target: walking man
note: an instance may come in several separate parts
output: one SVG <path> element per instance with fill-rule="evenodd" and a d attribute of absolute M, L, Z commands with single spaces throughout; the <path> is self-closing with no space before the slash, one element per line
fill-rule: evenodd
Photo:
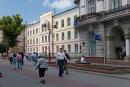
<path fill-rule="evenodd" d="M 65 69 L 67 76 L 69 74 L 68 71 L 68 63 L 66 59 L 67 58 L 69 61 L 70 59 L 70 57 L 66 50 L 64 50 L 64 53 L 66 57 L 65 59 L 64 57 L 64 71 Z"/>
<path fill-rule="evenodd" d="M 57 54 L 56 56 L 58 65 L 59 67 L 59 76 L 62 77 L 64 70 L 64 57 L 67 61 L 67 59 L 64 53 L 62 48 L 60 48 L 60 50 Z"/>

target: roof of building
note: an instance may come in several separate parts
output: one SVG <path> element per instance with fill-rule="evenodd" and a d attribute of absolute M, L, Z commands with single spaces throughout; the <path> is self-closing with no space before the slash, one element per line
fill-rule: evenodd
<path fill-rule="evenodd" d="M 80 6 L 76 6 L 72 8 L 59 13 L 53 16 L 57 16 L 64 13 L 72 10 L 79 7 Z"/>

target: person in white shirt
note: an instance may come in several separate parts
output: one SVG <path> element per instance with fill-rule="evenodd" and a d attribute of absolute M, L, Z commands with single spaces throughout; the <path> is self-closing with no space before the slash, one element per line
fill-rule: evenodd
<path fill-rule="evenodd" d="M 86 63 L 84 56 L 82 56 L 80 60 L 80 63 Z"/>
<path fill-rule="evenodd" d="M 68 60 L 65 55 L 62 48 L 60 48 L 60 50 L 57 54 L 56 56 L 58 65 L 59 67 L 59 76 L 62 77 L 64 70 L 64 57 L 67 61 Z"/>

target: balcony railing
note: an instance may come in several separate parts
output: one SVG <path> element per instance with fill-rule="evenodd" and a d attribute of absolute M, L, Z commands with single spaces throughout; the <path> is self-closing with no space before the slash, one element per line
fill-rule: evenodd
<path fill-rule="evenodd" d="M 78 18 L 79 24 L 77 25 L 88 24 L 98 22 L 103 21 L 101 22 L 105 21 L 116 18 L 124 17 L 125 16 L 129 16 L 130 14 L 130 4 L 123 6 L 118 8 L 107 11 L 100 12 L 96 13 L 92 13 L 84 15 L 82 15 L 82 16 Z"/>

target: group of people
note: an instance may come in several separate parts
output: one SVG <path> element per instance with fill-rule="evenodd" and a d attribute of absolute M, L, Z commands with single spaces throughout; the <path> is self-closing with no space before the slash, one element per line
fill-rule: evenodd
<path fill-rule="evenodd" d="M 14 53 L 9 55 L 10 64 L 14 65 L 15 69 L 22 69 L 23 64 L 24 64 L 23 60 L 24 58 L 24 54 L 19 52 L 18 53 Z"/>
<path fill-rule="evenodd" d="M 36 70 L 37 68 L 39 72 L 39 76 L 41 80 L 40 82 L 44 84 L 45 84 L 45 80 L 44 75 L 45 75 L 45 71 L 48 70 L 48 64 L 46 58 L 47 60 L 47 58 L 46 54 L 38 54 L 34 52 L 35 53 L 26 55 L 26 59 L 30 62 L 28 63 L 34 63 L 35 67 L 36 65 Z M 65 49 L 64 51 L 61 47 L 59 51 L 56 55 L 57 63 L 59 67 L 59 76 L 62 77 L 65 70 L 67 75 L 69 74 L 68 71 L 68 67 L 67 63 L 70 61 L 70 57 L 67 53 Z M 10 65 L 11 64 L 15 65 L 15 69 L 22 69 L 24 57 L 25 56 L 21 53 L 13 53 L 13 54 L 9 56 L 10 61 Z"/>
<path fill-rule="evenodd" d="M 69 74 L 68 71 L 67 63 L 69 62 L 70 58 L 70 57 L 67 53 L 65 49 L 64 51 L 61 47 L 60 50 L 56 55 L 57 63 L 59 67 L 59 76 L 62 77 L 65 70 L 67 75 Z M 44 75 L 45 75 L 45 71 L 48 70 L 48 65 L 46 60 L 46 56 L 42 54 L 40 54 L 38 61 L 36 65 L 36 69 L 40 70 L 39 71 L 39 76 L 41 79 L 40 83 L 41 81 L 41 83 L 45 84 L 45 80 Z"/>
<path fill-rule="evenodd" d="M 39 57 L 38 53 L 34 52 L 34 53 L 26 55 L 26 58 L 29 62 L 29 64 L 34 64 L 34 67 L 37 63 L 37 61 Z"/>
<path fill-rule="evenodd" d="M 64 51 L 61 47 L 60 50 L 57 54 L 56 56 L 58 65 L 59 67 L 59 76 L 62 77 L 65 69 L 66 73 L 67 75 L 68 73 L 68 65 L 67 65 L 70 60 L 70 57 L 67 53 L 65 49 Z"/>

